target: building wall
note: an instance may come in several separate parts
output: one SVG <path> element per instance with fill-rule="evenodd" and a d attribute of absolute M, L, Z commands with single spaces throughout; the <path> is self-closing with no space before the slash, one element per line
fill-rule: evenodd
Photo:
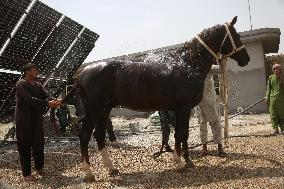
<path fill-rule="evenodd" d="M 265 96 L 266 88 L 266 80 L 264 60 L 264 52 L 262 42 L 258 41 L 259 42 L 253 42 L 245 44 L 247 50 L 250 56 L 250 61 L 248 65 L 244 67 L 239 67 L 235 61 L 231 59 L 227 61 L 228 75 L 228 83 L 230 87 L 229 90 L 229 108 L 230 112 L 235 112 L 240 107 L 245 108 L 249 106 Z M 261 113 L 262 112 L 267 112 L 267 104 L 263 101 L 257 105 L 249 110 L 248 111 Z"/>

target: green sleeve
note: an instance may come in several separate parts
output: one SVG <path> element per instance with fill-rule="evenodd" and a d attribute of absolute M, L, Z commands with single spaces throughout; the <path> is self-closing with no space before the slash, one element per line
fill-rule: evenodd
<path fill-rule="evenodd" d="M 271 79 L 271 78 L 270 76 L 267 83 L 266 96 L 267 97 L 265 97 L 267 101 L 270 101 L 271 85 L 271 81 L 270 83 Z"/>

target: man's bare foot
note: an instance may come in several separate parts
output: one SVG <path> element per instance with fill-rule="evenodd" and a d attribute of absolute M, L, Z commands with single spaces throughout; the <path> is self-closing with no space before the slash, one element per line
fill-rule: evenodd
<path fill-rule="evenodd" d="M 24 179 L 25 181 L 34 182 L 38 179 L 33 175 L 28 175 L 30 176 L 25 176 Z"/>
<path fill-rule="evenodd" d="M 42 169 L 40 170 L 36 170 L 36 173 L 41 176 L 46 176 L 47 175 L 45 171 Z"/>

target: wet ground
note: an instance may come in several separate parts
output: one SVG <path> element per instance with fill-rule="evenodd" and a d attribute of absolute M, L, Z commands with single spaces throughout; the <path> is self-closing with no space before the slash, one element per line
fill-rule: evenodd
<path fill-rule="evenodd" d="M 77 141 L 49 141 L 46 146 L 45 159 L 45 163 L 48 176 L 41 178 L 35 183 L 27 183 L 22 180 L 17 149 L 15 145 L 5 146 L 0 149 L 0 182 L 20 188 L 133 188 L 137 189 L 148 188 L 240 188 L 284 188 L 284 149 L 283 147 L 284 135 L 279 135 L 275 136 L 269 135 L 272 131 L 268 114 L 260 114 L 256 115 L 240 115 L 230 120 L 229 125 L 230 137 L 225 146 L 225 150 L 228 154 L 226 158 L 217 158 L 216 147 L 213 143 L 209 144 L 210 155 L 206 157 L 200 157 L 201 151 L 201 147 L 193 148 L 190 153 L 196 167 L 188 170 L 182 173 L 178 173 L 175 168 L 176 165 L 171 161 L 172 153 L 166 153 L 155 160 L 152 157 L 153 153 L 159 151 L 161 136 L 160 128 L 156 126 L 152 126 L 149 119 L 142 118 L 126 119 L 119 117 L 112 118 L 113 123 L 117 134 L 120 145 L 117 147 L 107 146 L 116 167 L 120 170 L 120 174 L 114 177 L 110 177 L 107 170 L 103 165 L 95 143 L 92 141 L 90 145 L 90 153 L 92 169 L 96 177 L 96 182 L 86 183 L 82 180 L 84 175 L 81 170 L 80 159 L 80 149 Z M 200 143 L 197 119 L 191 119 L 190 124 L 189 139 L 188 141 L 190 146 L 195 146 Z M 173 134 L 171 134 L 171 145 L 173 145 Z M 0 130 L 3 130 L 3 125 Z"/>

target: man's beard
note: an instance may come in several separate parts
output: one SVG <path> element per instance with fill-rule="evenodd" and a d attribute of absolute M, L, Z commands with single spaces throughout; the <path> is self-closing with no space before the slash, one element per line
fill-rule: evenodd
<path fill-rule="evenodd" d="M 33 75 L 33 79 L 36 81 L 40 80 L 39 79 L 38 75 L 34 76 Z"/>

